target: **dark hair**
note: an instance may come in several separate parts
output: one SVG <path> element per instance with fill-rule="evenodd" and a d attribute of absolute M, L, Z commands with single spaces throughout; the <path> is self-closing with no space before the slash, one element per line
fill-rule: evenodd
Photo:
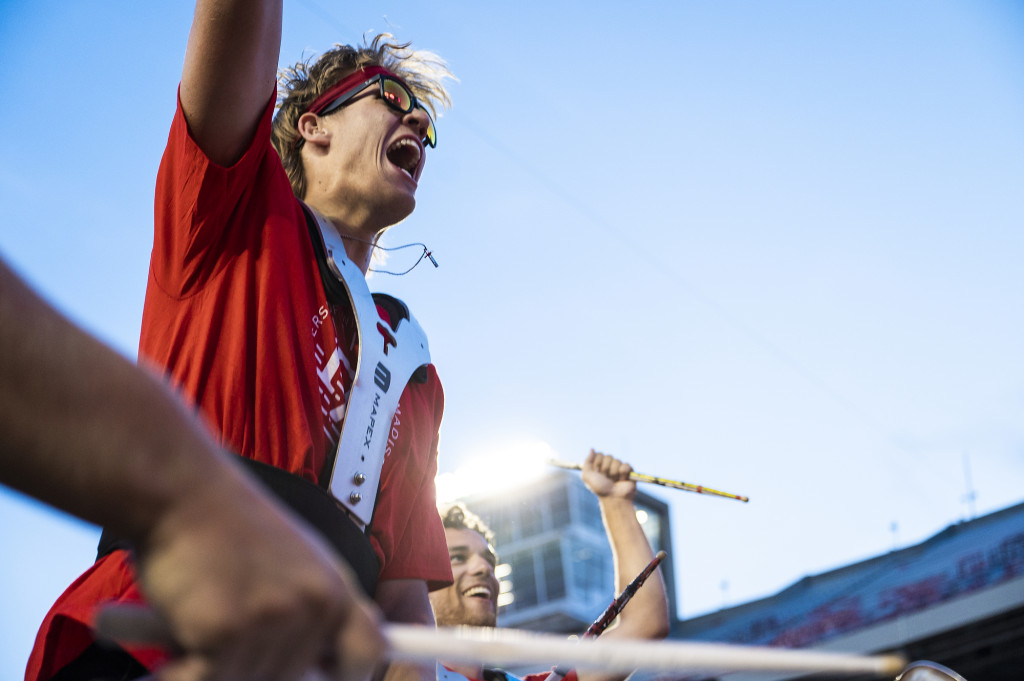
<path fill-rule="evenodd" d="M 491 529 L 483 522 L 481 518 L 467 509 L 463 504 L 457 502 L 452 504 L 440 507 L 439 511 L 442 518 L 443 524 L 446 529 L 468 529 L 479 533 L 489 545 L 494 546 L 494 535 Z"/>

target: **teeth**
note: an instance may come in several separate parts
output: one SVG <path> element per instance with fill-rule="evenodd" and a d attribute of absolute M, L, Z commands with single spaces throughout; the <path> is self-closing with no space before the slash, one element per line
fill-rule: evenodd
<path fill-rule="evenodd" d="M 412 154 L 404 152 L 399 154 L 399 158 L 403 159 L 402 164 L 398 166 L 412 177 L 419 164 L 422 154 L 420 147 L 412 140 L 407 138 L 403 138 L 394 143 L 388 150 L 389 156 L 407 147 L 412 150 Z"/>
<path fill-rule="evenodd" d="M 481 595 L 487 598 L 491 598 L 491 593 L 489 589 L 485 587 L 479 586 L 468 589 L 463 594 L 468 597 L 475 597 L 473 596 Z"/>

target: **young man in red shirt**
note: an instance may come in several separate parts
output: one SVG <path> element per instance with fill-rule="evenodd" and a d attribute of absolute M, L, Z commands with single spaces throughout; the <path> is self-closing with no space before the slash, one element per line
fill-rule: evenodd
<path fill-rule="evenodd" d="M 459 504 L 442 511 L 454 583 L 448 588 L 432 592 L 430 598 L 438 626 L 496 626 L 499 585 L 494 572 L 497 561 L 490 529 L 476 516 Z M 652 549 L 637 518 L 633 502 L 637 483 L 630 480 L 631 466 L 611 456 L 591 451 L 583 465 L 583 481 L 598 499 L 602 517 L 613 555 L 616 593 L 620 593 L 654 558 Z M 601 636 L 617 639 L 661 639 L 669 634 L 668 606 L 664 582 L 657 569 L 626 605 L 615 624 Z M 438 681 L 505 681 L 506 673 L 474 664 L 446 663 L 438 667 Z M 564 677 L 567 681 L 623 681 L 625 674 L 572 670 Z M 545 681 L 550 671 L 527 675 L 526 681 Z"/>
<path fill-rule="evenodd" d="M 275 85 L 281 35 L 282 0 L 199 0 L 188 42 L 177 107 L 157 179 L 154 241 L 140 343 L 140 360 L 163 372 L 213 427 L 223 445 L 328 538 L 390 621 L 433 624 L 427 592 L 451 583 L 442 526 L 435 507 L 434 482 L 443 393 L 434 367 L 418 353 L 409 373 L 392 375 L 391 367 L 413 343 L 425 352 L 426 342 L 408 330 L 418 328 L 398 301 L 373 303 L 364 280 L 379 235 L 412 213 L 428 147 L 437 143 L 431 109 L 449 102 L 441 80 L 449 75 L 441 59 L 379 37 L 365 47 L 335 47 L 311 65 L 297 64 Z M 76 679 L 75 664 L 84 651 L 95 654 L 90 620 L 99 602 L 142 600 L 125 542 L 105 534 L 99 559 L 56 603 L 44 622 L 26 674 L 28 681 Z M 111 668 L 132 678 L 167 661 L 167 651 L 130 647 Z"/>

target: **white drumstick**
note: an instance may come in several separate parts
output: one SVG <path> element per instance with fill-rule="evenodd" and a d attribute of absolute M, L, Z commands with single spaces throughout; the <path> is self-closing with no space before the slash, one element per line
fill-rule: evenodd
<path fill-rule="evenodd" d="M 386 655 L 392 661 L 434 664 L 436 660 L 503 666 L 535 665 L 546 668 L 557 662 L 561 666 L 624 672 L 636 670 L 677 672 L 686 671 L 762 671 L 872 674 L 893 678 L 906 666 L 906 660 L 896 655 L 871 656 L 802 650 L 674 641 L 625 641 L 602 638 L 573 641 L 562 636 L 507 629 L 464 627 L 435 629 L 410 625 L 386 624 L 381 628 L 389 648 Z M 164 626 L 155 613 L 147 608 L 120 605 L 106 608 L 97 616 L 97 628 L 107 638 L 124 643 L 172 646 Z M 323 681 L 322 674 L 309 673 L 304 681 Z"/>
<path fill-rule="evenodd" d="M 437 659 L 454 662 L 479 663 L 502 667 L 535 664 L 546 667 L 557 661 L 561 666 L 624 672 L 636 670 L 676 672 L 683 671 L 758 671 L 856 673 L 893 677 L 905 667 L 906 659 L 896 655 L 870 656 L 801 650 L 675 641 L 629 641 L 605 639 L 584 639 L 573 641 L 561 636 L 506 629 L 461 627 L 450 629 L 433 629 L 403 625 L 385 625 L 384 633 L 391 647 L 389 656 L 393 660 L 430 663 Z"/>

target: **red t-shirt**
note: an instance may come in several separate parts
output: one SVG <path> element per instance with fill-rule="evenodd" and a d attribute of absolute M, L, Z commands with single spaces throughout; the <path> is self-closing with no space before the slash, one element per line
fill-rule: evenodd
<path fill-rule="evenodd" d="M 270 143 L 273 97 L 244 156 L 229 169 L 212 163 L 192 140 L 179 102 L 158 174 L 155 207 L 155 236 L 140 339 L 140 361 L 161 369 L 186 399 L 195 404 L 228 449 L 316 482 L 326 457 L 336 447 L 356 350 L 354 331 L 335 327 L 335 317 L 325 297 L 302 208 Z M 370 539 L 381 564 L 379 580 L 422 579 L 434 590 L 452 583 L 444 531 L 435 504 L 438 436 L 444 393 L 432 364 L 426 384 L 410 383 L 403 392 L 391 428 Z M 141 601 L 125 551 L 116 551 L 97 562 L 61 595 L 42 624 L 26 673 L 27 681 L 43 681 L 77 656 L 93 640 L 89 626 L 96 605 L 104 601 Z M 160 652 L 132 649 L 132 653 L 147 667 L 164 659 Z"/>

